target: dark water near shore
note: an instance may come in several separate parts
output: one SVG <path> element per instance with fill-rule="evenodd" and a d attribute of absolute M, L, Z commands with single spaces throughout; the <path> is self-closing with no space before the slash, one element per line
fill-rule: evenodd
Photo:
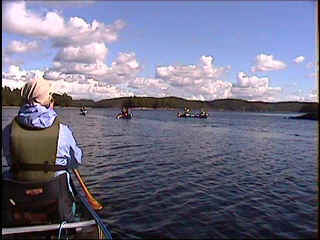
<path fill-rule="evenodd" d="M 209 119 L 176 119 L 176 111 L 133 111 L 134 116 L 133 120 L 115 120 L 118 109 L 89 109 L 87 117 L 79 115 L 79 109 L 70 109 L 56 108 L 60 118 L 71 127 L 84 153 L 88 165 L 80 167 L 80 171 L 93 195 L 102 202 L 105 207 L 101 214 L 104 220 L 111 228 L 113 237 L 117 239 L 164 238 L 182 239 L 227 238 L 284 238 L 289 239 L 316 238 L 318 226 L 318 122 L 307 120 L 291 120 L 283 118 L 289 114 L 209 112 Z M 18 108 L 2 108 L 2 129 L 17 112 Z"/>

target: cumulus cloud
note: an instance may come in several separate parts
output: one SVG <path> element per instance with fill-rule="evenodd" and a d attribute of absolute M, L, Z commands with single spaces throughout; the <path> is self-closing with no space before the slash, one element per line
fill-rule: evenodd
<path fill-rule="evenodd" d="M 239 86 L 242 87 L 255 87 L 268 88 L 269 80 L 267 77 L 264 77 L 260 78 L 256 76 L 249 77 L 249 76 L 242 72 L 239 72 L 238 74 L 238 78 L 237 78 Z"/>
<path fill-rule="evenodd" d="M 252 72 L 263 71 L 272 71 L 285 69 L 287 67 L 285 63 L 281 61 L 277 60 L 274 59 L 272 55 L 261 54 L 256 57 L 256 66 L 253 66 L 251 69 Z"/>
<path fill-rule="evenodd" d="M 29 41 L 31 42 L 23 41 L 18 41 L 14 40 L 9 43 L 7 48 L 5 49 L 6 53 L 11 54 L 15 54 L 24 53 L 28 52 L 37 51 L 41 49 L 40 46 L 37 41 Z"/>
<path fill-rule="evenodd" d="M 232 88 L 232 94 L 234 98 L 238 98 L 256 101 L 276 101 L 282 89 L 278 87 L 270 87 L 269 84 L 269 78 L 265 77 L 260 78 L 256 76 L 252 76 L 250 77 L 246 74 L 243 72 L 239 72 L 237 78 L 237 84 L 234 84 Z"/>
<path fill-rule="evenodd" d="M 101 43 L 93 42 L 86 45 L 78 46 L 69 46 L 61 49 L 58 53 L 54 59 L 54 61 L 63 62 L 68 62 L 89 63 L 93 63 L 97 61 L 104 61 L 108 51 L 104 43 Z"/>
<path fill-rule="evenodd" d="M 55 90 L 55 92 L 61 94 L 65 92 L 73 97 L 73 99 L 91 99 L 96 101 L 98 100 L 111 98 L 128 96 L 133 93 L 125 89 L 121 89 L 120 87 L 101 83 L 93 79 L 89 79 L 84 83 L 80 81 L 67 82 L 63 80 L 56 81 L 53 83 L 53 87 Z"/>
<path fill-rule="evenodd" d="M 2 72 L 2 86 L 7 86 L 13 89 L 16 88 L 20 88 L 28 81 L 35 77 L 39 77 L 43 76 L 43 72 L 39 70 L 33 70 L 27 71 L 20 68 L 20 66 L 13 65 L 9 65 L 8 72 Z"/>
<path fill-rule="evenodd" d="M 113 62 L 111 66 L 107 66 L 105 62 L 108 52 L 107 44 L 118 40 L 118 34 L 126 25 L 124 21 L 120 20 L 113 21 L 110 25 L 94 20 L 90 23 L 80 17 L 72 17 L 66 20 L 58 11 L 47 11 L 42 14 L 39 14 L 27 8 L 27 3 L 23 1 L 19 2 L 5 2 L 2 19 L 4 31 L 25 36 L 50 40 L 57 51 L 51 67 L 45 71 L 44 75 L 48 79 L 56 81 L 62 79 L 67 82 L 76 82 L 80 84 L 86 84 L 91 78 L 101 82 L 112 83 L 118 83 L 128 78 L 134 77 L 141 71 L 141 67 L 135 57 L 135 53 L 120 53 L 117 59 Z M 38 45 L 36 41 L 30 42 L 31 43 L 15 41 L 9 45 L 8 50 L 10 53 L 25 52 L 35 50 Z M 8 65 L 14 63 L 7 51 L 5 60 Z"/>
<path fill-rule="evenodd" d="M 55 12 L 48 12 L 45 16 L 41 16 L 26 9 L 26 4 L 23 0 L 18 2 L 5 2 L 3 5 L 2 26 L 3 30 L 8 32 L 13 33 L 32 36 L 45 37 L 56 37 L 63 36 L 66 32 L 64 20 L 62 16 Z"/>
<path fill-rule="evenodd" d="M 303 56 L 299 56 L 297 57 L 293 60 L 293 61 L 298 64 L 303 62 L 305 59 Z"/>
<path fill-rule="evenodd" d="M 124 21 L 119 19 L 112 24 L 106 25 L 95 20 L 91 24 L 87 23 L 84 19 L 77 17 L 73 17 L 65 24 L 66 33 L 62 36 L 55 38 L 54 46 L 59 47 L 67 46 L 73 44 L 87 44 L 93 42 L 100 42 L 111 43 L 118 40 L 118 32 L 123 29 L 126 25 Z"/>
<path fill-rule="evenodd" d="M 231 66 L 221 67 L 214 66 L 213 61 L 214 60 L 212 56 L 201 56 L 199 65 L 179 65 L 175 66 L 171 65 L 167 66 L 160 66 L 156 68 L 156 78 L 160 79 L 169 85 L 168 89 L 167 87 L 168 94 L 172 93 L 174 95 L 180 94 L 179 96 L 189 99 L 213 99 L 221 97 L 226 97 L 230 96 L 231 92 L 231 88 L 232 84 L 228 82 L 221 80 L 221 77 L 231 69 Z"/>
<path fill-rule="evenodd" d="M 231 66 L 221 67 L 213 66 L 213 58 L 208 56 L 202 56 L 200 59 L 200 64 L 196 65 L 161 66 L 156 69 L 156 77 L 146 78 L 137 76 L 142 68 L 140 64 L 137 60 L 134 53 L 119 53 L 117 59 L 109 66 L 100 61 L 88 64 L 71 62 L 66 64 L 56 61 L 51 68 L 45 71 L 45 78 L 57 81 L 63 80 L 66 82 L 74 82 L 78 84 L 85 84 L 93 80 L 103 85 L 112 85 L 114 91 L 119 90 L 118 97 L 125 93 L 130 95 L 162 97 L 167 96 L 177 96 L 189 99 L 195 99 L 210 100 L 218 98 L 226 98 L 231 96 L 231 91 L 232 83 L 221 80 L 221 77 L 230 70 Z"/>
<path fill-rule="evenodd" d="M 50 72 L 50 75 L 44 71 L 36 70 L 24 70 L 17 66 L 11 65 L 7 72 L 2 72 L 2 87 L 7 86 L 12 89 L 24 87 L 23 86 L 26 82 L 35 77 L 42 77 L 42 76 L 51 82 L 53 91 L 59 94 L 66 93 L 70 95 L 75 99 L 85 98 L 88 99 L 99 100 L 109 98 L 113 98 L 117 97 L 135 95 L 132 91 L 125 89 L 112 85 L 100 82 L 96 80 L 88 78 L 83 75 L 70 75 Z"/>
<path fill-rule="evenodd" d="M 110 84 L 119 84 L 123 82 L 133 78 L 141 71 L 142 67 L 137 61 L 134 53 L 119 53 L 117 58 L 110 66 L 106 65 L 102 60 L 96 60 L 92 63 L 82 63 L 78 61 L 69 62 L 67 65 L 65 62 L 55 61 L 52 67 L 45 72 L 49 76 L 60 74 L 60 77 L 67 76 L 71 74 L 82 74 L 88 78 L 92 78 Z"/>
<path fill-rule="evenodd" d="M 284 101 L 292 101 L 309 102 L 319 102 L 319 98 L 318 91 L 316 90 L 304 91 L 300 89 L 296 89 L 296 90 L 285 95 L 283 95 L 281 100 Z"/>
<path fill-rule="evenodd" d="M 4 7 L 2 19 L 2 27 L 4 31 L 21 35 L 37 37 L 45 39 L 53 37 L 55 46 L 65 46 L 73 44 L 86 44 L 93 42 L 102 41 L 108 43 L 115 42 L 118 38 L 118 32 L 125 27 L 125 22 L 121 20 L 117 20 L 112 24 L 106 25 L 95 20 L 90 24 L 83 19 L 78 17 L 72 17 L 67 21 L 57 12 L 52 11 L 47 13 L 43 16 L 33 12 L 26 7 L 26 2 L 23 1 L 19 2 L 8 2 L 4 3 Z"/>

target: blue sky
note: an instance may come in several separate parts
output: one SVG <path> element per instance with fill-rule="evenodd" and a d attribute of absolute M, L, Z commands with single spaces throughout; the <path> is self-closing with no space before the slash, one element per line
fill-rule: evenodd
<path fill-rule="evenodd" d="M 316 27 L 317 21 L 315 1 L 164 1 L 116 1 L 64 2 L 42 1 L 13 2 L 3 2 L 2 33 L 3 63 L 2 86 L 20 87 L 30 78 L 43 75 L 50 80 L 57 92 L 66 92 L 75 98 L 91 98 L 95 100 L 124 96 L 151 96 L 155 97 L 176 96 L 190 99 L 211 100 L 225 98 L 239 98 L 249 100 L 276 101 L 318 101 L 318 83 L 315 72 L 319 68 L 316 59 Z M 99 28 L 94 28 L 94 21 L 100 23 Z M 16 17 L 18 11 L 23 17 Z"/>

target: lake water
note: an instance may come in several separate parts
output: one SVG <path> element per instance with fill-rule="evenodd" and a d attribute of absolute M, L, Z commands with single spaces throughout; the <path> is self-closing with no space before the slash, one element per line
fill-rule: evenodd
<path fill-rule="evenodd" d="M 62 120 L 71 127 L 77 140 L 83 151 L 86 164 L 79 169 L 93 195 L 106 207 L 100 214 L 111 229 L 113 237 L 117 239 L 170 238 L 174 239 L 237 238 L 263 239 L 270 238 L 316 238 L 318 226 L 318 122 L 307 120 L 291 120 L 284 118 L 291 114 L 244 113 L 236 112 L 209 112 L 209 119 L 178 119 L 175 111 L 163 110 L 133 111 L 133 120 L 115 120 L 118 109 L 89 109 L 87 116 L 80 116 L 79 109 L 65 108 L 55 109 Z M 6 125 L 17 112 L 19 108 L 2 108 L 2 128 Z"/>

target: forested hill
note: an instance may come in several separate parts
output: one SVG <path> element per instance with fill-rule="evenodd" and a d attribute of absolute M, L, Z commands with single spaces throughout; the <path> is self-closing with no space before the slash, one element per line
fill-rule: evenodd
<path fill-rule="evenodd" d="M 268 112 L 318 112 L 319 103 L 301 102 L 277 102 L 273 103 L 269 102 L 251 101 L 236 99 L 222 99 L 210 101 L 203 101 L 187 100 L 182 98 L 174 97 L 154 98 L 156 97 L 125 97 L 101 100 L 96 102 L 89 99 L 74 100 L 65 93 L 61 95 L 57 94 L 53 95 L 57 106 L 70 107 L 79 107 L 84 106 L 102 108 L 120 108 L 124 106 L 131 108 L 142 108 L 165 109 L 183 109 L 184 107 L 188 107 L 194 110 L 201 109 L 219 111 L 233 111 Z M 22 102 L 19 89 L 10 90 L 10 88 L 6 87 L 2 89 L 2 106 L 19 106 Z"/>
<path fill-rule="evenodd" d="M 102 100 L 95 103 L 96 107 L 120 107 L 124 105 L 133 108 L 152 108 L 181 109 L 187 106 L 192 109 L 200 109 L 222 111 L 242 111 L 265 112 L 318 112 L 319 103 L 301 102 L 279 102 L 273 103 L 265 102 L 249 101 L 237 99 L 224 99 L 209 101 L 201 101 L 187 100 L 182 98 L 172 97 L 159 98 L 147 97 L 125 97 L 123 98 L 119 98 Z"/>

